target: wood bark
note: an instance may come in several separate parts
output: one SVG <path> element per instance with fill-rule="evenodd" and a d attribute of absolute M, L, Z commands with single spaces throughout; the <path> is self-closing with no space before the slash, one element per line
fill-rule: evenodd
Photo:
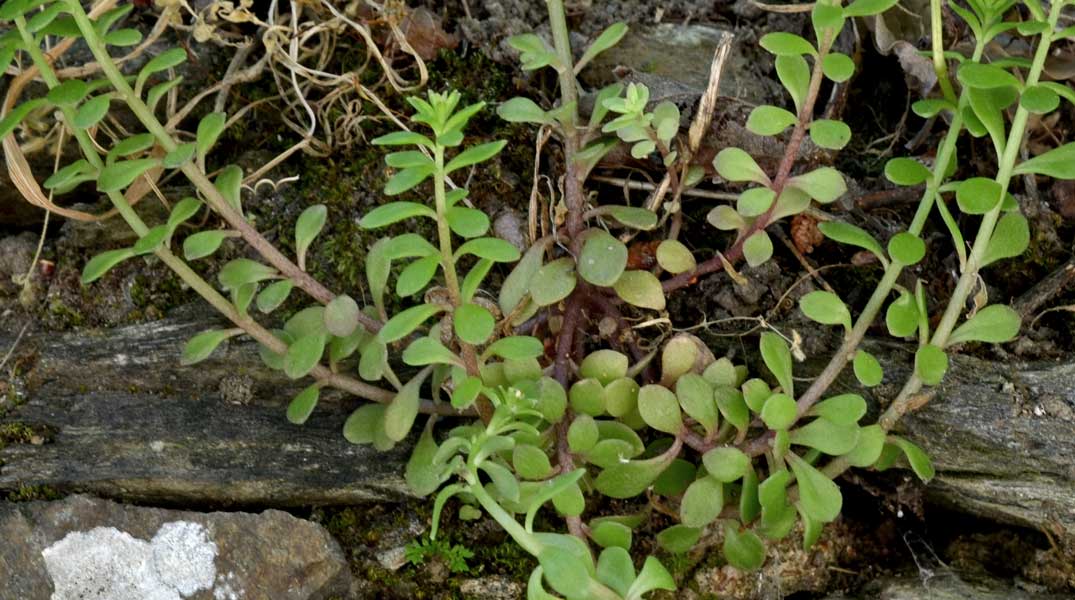
<path fill-rule="evenodd" d="M 181 347 L 194 333 L 220 325 L 207 316 L 193 314 L 104 332 L 26 335 L 15 352 L 26 361 L 27 402 L 12 408 L 0 421 L 37 425 L 50 431 L 42 445 L 11 444 L 0 451 L 0 489 L 11 490 L 23 485 L 47 485 L 63 491 L 83 491 L 138 501 L 285 506 L 398 500 L 408 495 L 402 476 L 408 444 L 384 454 L 346 442 L 340 433 L 344 419 L 360 401 L 326 392 L 310 420 L 303 426 L 291 425 L 285 418 L 285 405 L 303 385 L 261 365 L 255 343 L 231 340 L 204 363 L 188 367 L 178 365 Z M 955 355 L 949 373 L 928 405 L 904 418 L 899 432 L 922 446 L 934 460 L 939 474 L 926 488 L 929 499 L 960 511 L 1010 523 L 1075 535 L 1075 362 L 1031 364 L 990 361 Z M 892 397 L 913 359 L 907 347 L 874 343 L 869 346 L 885 367 L 886 382 L 871 392 L 878 404 Z M 15 335 L 0 335 L 0 349 L 11 346 Z"/>

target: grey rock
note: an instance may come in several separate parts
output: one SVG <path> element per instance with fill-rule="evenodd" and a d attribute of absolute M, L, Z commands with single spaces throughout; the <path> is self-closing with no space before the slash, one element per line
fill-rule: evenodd
<path fill-rule="evenodd" d="M 460 583 L 460 593 L 469 600 L 512 600 L 523 597 L 525 592 L 523 585 L 519 583 L 503 577 L 494 576 L 482 577 L 484 578 L 468 579 Z"/>
<path fill-rule="evenodd" d="M 96 598 L 112 600 L 202 600 L 275 599 L 312 600 L 351 595 L 355 585 L 340 546 L 321 526 L 272 509 L 259 514 L 215 512 L 203 513 L 128 506 L 85 496 L 72 496 L 60 501 L 0 505 L 0 537 L 8 542 L 0 547 L 0 600 L 67 600 Z"/>
<path fill-rule="evenodd" d="M 393 501 L 410 496 L 402 475 L 410 446 L 405 442 L 389 453 L 351 444 L 342 437 L 342 424 L 359 401 L 326 391 L 310 419 L 300 427 L 286 421 L 286 405 L 302 385 L 260 364 L 256 344 L 237 342 L 221 348 L 211 359 L 192 367 L 180 367 L 178 358 L 184 342 L 197 332 L 221 325 L 197 314 L 181 318 L 111 330 L 106 333 L 84 331 L 56 336 L 27 334 L 19 344 L 19 352 L 36 358 L 24 376 L 28 399 L 5 414 L 2 421 L 25 423 L 42 432 L 47 444 L 12 444 L 0 450 L 0 490 L 14 490 L 26 485 L 44 485 L 66 492 L 82 492 L 134 501 L 214 503 L 223 506 L 288 506 Z M 11 348 L 18 331 L 0 333 L 0 348 Z"/>
<path fill-rule="evenodd" d="M 926 573 L 918 577 L 906 577 L 881 580 L 867 586 L 857 594 L 852 596 L 838 595 L 827 596 L 825 600 L 846 600 L 852 598 L 866 600 L 1061 600 L 1072 597 L 1065 594 L 1055 594 L 1029 589 L 1022 589 L 1010 583 L 998 580 L 967 581 L 953 573 L 948 571 L 939 573 Z"/>
<path fill-rule="evenodd" d="M 633 27 L 619 44 L 598 56 L 582 73 L 583 81 L 595 87 L 610 84 L 616 72 L 623 74 L 625 80 L 642 83 L 649 87 L 651 101 L 669 100 L 684 108 L 692 107 L 707 87 L 714 53 L 723 36 L 732 32 L 705 25 L 682 25 L 668 23 L 652 26 Z M 770 77 L 759 77 L 759 66 L 766 64 L 757 54 L 757 48 L 747 40 L 737 38 L 733 42 L 720 82 L 720 95 L 727 98 L 736 98 L 751 106 L 768 102 L 779 93 L 779 87 Z"/>

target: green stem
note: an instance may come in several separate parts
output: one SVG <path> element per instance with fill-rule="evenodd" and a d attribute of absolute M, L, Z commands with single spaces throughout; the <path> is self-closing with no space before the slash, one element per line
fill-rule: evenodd
<path fill-rule="evenodd" d="M 467 489 L 475 498 L 487 513 L 496 520 L 507 533 L 525 550 L 537 558 L 545 546 L 533 534 L 529 532 L 491 497 L 481 484 L 477 471 L 472 467 L 469 471 Z"/>
<path fill-rule="evenodd" d="M 212 208 L 254 248 L 265 260 L 312 297 L 322 303 L 329 303 L 336 296 L 284 255 L 258 232 L 239 212 L 232 207 L 204 173 L 193 162 L 189 161 L 179 168 L 205 198 Z M 178 144 L 128 83 L 112 59 L 102 39 L 98 36 L 91 20 L 76 0 L 66 0 L 65 4 L 83 35 L 85 42 L 106 76 L 144 127 L 151 133 L 166 152 L 174 151 Z M 359 320 L 370 332 L 379 330 L 381 323 L 360 312 Z"/>
<path fill-rule="evenodd" d="M 996 207 L 984 215 L 967 261 L 966 267 L 957 283 L 944 313 L 930 343 L 943 349 L 964 310 L 966 301 L 977 282 L 977 274 L 1001 213 L 1003 202 L 998 202 Z M 1002 197 L 1007 191 L 1017 159 L 1029 114 L 1021 105 L 1013 118 L 1004 154 L 1001 158 L 995 181 L 1000 185 Z M 915 396 L 923 386 L 923 381 L 914 373 L 907 381 L 896 398 L 881 417 L 878 423 L 886 430 L 890 430 L 909 408 Z M 1050 27 L 1043 32 L 1025 86 L 1032 86 L 1038 82 L 1048 54 L 1062 2 L 1056 2 L 1050 12 Z"/>
<path fill-rule="evenodd" d="M 184 262 L 167 248 L 162 247 L 155 251 L 156 255 L 188 285 L 228 319 L 271 350 L 281 354 L 287 352 L 287 345 L 251 318 L 238 312 L 232 304 Z M 319 364 L 311 374 L 319 380 L 362 397 L 380 402 L 388 402 L 394 397 L 393 393 L 335 373 Z M 25 18 L 20 16 L 15 19 L 16 26 L 34 65 L 38 68 L 42 79 L 50 90 L 61 84 L 33 36 L 27 29 Z M 107 196 L 117 211 L 132 230 L 141 237 L 150 230 L 120 192 L 108 192 Z M 71 126 L 70 129 L 87 161 L 99 171 L 105 166 L 92 139 L 85 131 Z M 68 106 L 61 106 L 61 111 L 67 124 L 74 123 L 74 110 Z"/>
<path fill-rule="evenodd" d="M 943 25 L 941 0 L 930 0 L 930 7 L 932 55 L 935 71 L 944 97 L 950 101 L 956 102 L 956 95 L 948 75 L 947 62 L 944 56 L 943 41 Z"/>
<path fill-rule="evenodd" d="M 903 265 L 890 261 L 881 279 L 858 318 L 851 332 L 823 371 L 797 401 L 800 418 L 820 399 L 854 356 L 858 348 L 886 301 L 903 269 Z M 957 142 L 963 127 L 963 110 L 969 106 L 968 94 L 962 93 L 949 128 L 938 150 L 932 174 L 908 230 L 912 235 L 919 236 L 939 195 L 938 191 L 946 176 L 946 167 L 953 158 Z M 976 62 L 981 58 L 985 45 L 979 40 L 971 59 Z M 939 37 L 934 44 L 939 46 Z"/>

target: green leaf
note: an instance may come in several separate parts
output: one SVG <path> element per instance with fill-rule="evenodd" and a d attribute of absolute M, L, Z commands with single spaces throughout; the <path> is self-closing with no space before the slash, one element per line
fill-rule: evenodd
<path fill-rule="evenodd" d="M 901 293 L 900 297 L 889 305 L 886 314 L 886 324 L 890 334 L 896 337 L 906 337 L 912 335 L 917 331 L 919 322 L 919 314 L 914 298 L 908 293 Z"/>
<path fill-rule="evenodd" d="M 121 47 L 128 47 L 138 44 L 142 39 L 142 34 L 138 30 L 131 28 L 125 28 L 112 31 L 102 36 L 102 41 L 106 44 Z"/>
<path fill-rule="evenodd" d="M 486 352 L 492 355 L 498 356 L 506 360 L 522 360 L 540 357 L 544 352 L 544 347 L 541 341 L 535 337 L 527 336 L 510 336 L 495 341 L 487 348 Z"/>
<path fill-rule="evenodd" d="M 893 236 L 889 241 L 888 249 L 890 257 L 896 262 L 907 266 L 916 264 L 924 258 L 926 249 L 923 241 L 918 237 L 908 232 L 901 232 Z"/>
<path fill-rule="evenodd" d="M 765 187 L 749 188 L 742 192 L 737 199 L 736 212 L 743 217 L 757 217 L 767 212 L 775 201 L 776 195 L 774 191 Z"/>
<path fill-rule="evenodd" d="M 1060 99 L 1056 92 L 1046 86 L 1038 85 L 1034 85 L 1023 90 L 1020 99 L 1020 105 L 1029 112 L 1037 114 L 1047 114 L 1059 107 Z"/>
<path fill-rule="evenodd" d="M 243 175 L 242 169 L 237 165 L 232 164 L 225 167 L 217 176 L 214 182 L 214 186 L 228 204 L 238 213 L 242 214 L 241 190 Z"/>
<path fill-rule="evenodd" d="M 467 149 L 456 156 L 445 167 L 446 174 L 462 168 L 488 160 L 500 152 L 506 144 L 506 141 L 502 140 L 482 144 Z"/>
<path fill-rule="evenodd" d="M 150 169 L 159 165 L 160 161 L 154 158 L 144 158 L 117 162 L 106 166 L 102 169 L 98 178 L 97 189 L 103 193 L 120 191 L 130 185 L 137 178 Z"/>
<path fill-rule="evenodd" d="M 534 302 L 540 306 L 546 306 L 555 304 L 566 298 L 574 289 L 576 285 L 576 275 L 574 269 L 574 261 L 570 258 L 560 258 L 548 263 L 536 270 L 529 283 L 529 291 Z M 541 252 L 536 255 L 540 258 Z"/>
<path fill-rule="evenodd" d="M 592 229 L 585 234 L 585 239 L 577 263 L 578 274 L 585 280 L 597 286 L 606 287 L 614 285 L 623 273 L 626 266 L 628 253 L 626 246 L 620 241 L 603 230 L 597 229 Z"/>
<path fill-rule="evenodd" d="M 707 215 L 706 220 L 713 226 L 721 230 L 739 230 L 747 224 L 740 214 L 732 207 L 725 205 L 719 205 L 711 210 Z"/>
<path fill-rule="evenodd" d="M 802 56 L 782 55 L 776 57 L 775 64 L 779 80 L 792 97 L 797 112 L 801 112 L 803 103 L 807 95 L 810 78 L 810 69 L 805 60 Z"/>
<path fill-rule="evenodd" d="M 367 229 L 372 229 L 386 226 L 412 217 L 421 216 L 436 219 L 436 213 L 430 208 L 419 203 L 398 201 L 375 208 L 364 216 L 359 223 L 360 227 Z"/>
<path fill-rule="evenodd" d="M 300 264 L 304 262 L 304 258 L 311 244 L 323 228 L 327 218 L 327 207 L 321 203 L 306 208 L 300 215 L 296 222 L 295 229 L 296 253 L 299 258 Z"/>
<path fill-rule="evenodd" d="M 935 475 L 935 469 L 927 454 L 919 447 L 913 443 L 903 438 L 896 436 L 891 436 L 887 439 L 902 450 L 915 474 L 924 482 L 929 482 Z"/>
<path fill-rule="evenodd" d="M 600 433 L 593 417 L 587 414 L 580 414 L 572 421 L 567 433 L 567 441 L 571 451 L 580 454 L 584 454 L 590 451 L 599 440 Z"/>
<path fill-rule="evenodd" d="M 664 269 L 672 273 L 677 274 L 694 270 L 697 264 L 691 252 L 685 245 L 678 241 L 674 240 L 665 240 L 658 245 L 656 253 L 656 257 L 659 265 Z"/>
<path fill-rule="evenodd" d="M 679 524 L 668 527 L 657 534 L 656 539 L 659 546 L 668 552 L 674 554 L 684 554 L 696 545 L 701 536 L 702 530 L 699 528 L 690 527 L 684 524 Z"/>
<path fill-rule="evenodd" d="M 49 102 L 59 106 L 73 106 L 79 104 L 88 93 L 89 87 L 84 81 L 77 79 L 69 79 L 64 81 L 57 86 L 49 90 L 46 96 Z"/>
<path fill-rule="evenodd" d="M 225 289 L 234 290 L 245 284 L 257 282 L 272 278 L 278 273 L 273 267 L 248 259 L 234 259 L 223 266 L 218 275 L 218 280 Z"/>
<path fill-rule="evenodd" d="M 184 255 L 187 260 L 195 260 L 209 256 L 215 252 L 226 238 L 231 236 L 231 231 L 219 230 L 210 230 L 198 232 L 189 236 L 184 240 L 183 247 Z"/>
<path fill-rule="evenodd" d="M 985 266 L 1000 260 L 1021 255 L 1029 247 L 1030 237 L 1029 226 L 1026 218 L 1018 212 L 1013 212 L 1002 215 L 998 222 L 981 261 L 981 265 Z"/>
<path fill-rule="evenodd" d="M 420 496 L 426 496 L 437 490 L 445 478 L 445 465 L 434 459 L 439 449 L 433 435 L 431 426 L 426 426 L 423 431 L 408 461 L 405 471 L 405 480 L 412 492 Z"/>
<path fill-rule="evenodd" d="M 119 263 L 128 258 L 134 256 L 134 251 L 131 247 L 103 252 L 93 257 L 83 268 L 81 279 L 81 283 L 85 285 L 97 280 L 101 277 L 109 270 Z"/>
<path fill-rule="evenodd" d="M 495 326 L 495 317 L 486 309 L 476 304 L 469 303 L 459 306 L 455 311 L 453 317 L 454 329 L 459 339 L 468 344 L 476 345 L 484 343 L 492 333 Z"/>
<path fill-rule="evenodd" d="M 830 167 L 821 167 L 810 172 L 793 177 L 789 181 L 789 185 L 801 190 L 817 201 L 824 204 L 831 203 L 843 195 L 847 190 L 846 184 L 840 172 Z"/>
<path fill-rule="evenodd" d="M 773 251 L 773 247 L 771 239 L 765 231 L 757 231 L 745 240 L 743 244 L 743 255 L 748 264 L 752 267 L 756 267 L 766 262 L 771 258 Z"/>
<path fill-rule="evenodd" d="M 766 331 L 761 334 L 759 348 L 765 364 L 776 378 L 785 394 L 793 396 L 792 361 L 791 352 L 783 338 L 774 333 Z"/>
<path fill-rule="evenodd" d="M 533 70 L 548 66 L 559 68 L 559 61 L 554 52 L 541 38 L 534 34 L 520 34 L 508 38 L 508 44 L 520 52 L 520 60 L 523 70 Z"/>
<path fill-rule="evenodd" d="M 1075 142 L 1064 145 L 1037 156 L 1021 163 L 1014 168 L 1013 174 L 1018 175 L 1031 173 L 1043 175 L 1059 179 L 1075 179 Z"/>
<path fill-rule="evenodd" d="M 826 221 L 818 224 L 819 230 L 827 237 L 838 242 L 859 247 L 869 251 L 879 258 L 883 263 L 887 263 L 887 259 L 883 249 L 878 241 L 865 230 L 854 225 L 838 221 Z"/>
<path fill-rule="evenodd" d="M 657 215 L 653 212 L 643 208 L 616 205 L 607 207 L 608 214 L 622 224 L 626 226 L 641 230 L 652 230 L 657 224 L 658 220 Z"/>
<path fill-rule="evenodd" d="M 156 73 L 164 71 L 175 67 L 186 61 L 187 57 L 186 50 L 182 48 L 172 48 L 165 51 L 148 61 L 142 68 L 137 76 L 135 89 L 141 90 L 149 77 Z"/>
<path fill-rule="evenodd" d="M 678 400 L 672 392 L 663 386 L 651 384 L 640 387 L 638 398 L 638 407 L 643 420 L 653 429 L 674 435 L 679 434 L 683 427 L 681 412 Z"/>
<path fill-rule="evenodd" d="M 576 64 L 576 72 L 591 61 L 601 53 L 616 45 L 628 31 L 628 26 L 620 21 L 611 25 L 602 32 L 590 45 Z"/>
<path fill-rule="evenodd" d="M 899 0 L 855 0 L 843 9 L 843 15 L 848 18 L 853 17 L 862 17 L 878 15 L 886 11 L 896 5 Z"/>
<path fill-rule="evenodd" d="M 384 193 L 389 196 L 401 194 L 415 187 L 427 179 L 433 172 L 433 167 L 428 166 L 424 167 L 406 168 L 399 171 L 389 179 L 384 188 Z"/>
<path fill-rule="evenodd" d="M 706 452 L 703 456 L 703 463 L 709 476 L 721 482 L 730 483 L 744 477 L 750 467 L 750 458 L 740 450 L 729 446 L 715 448 Z"/>
<path fill-rule="evenodd" d="M 484 212 L 476 209 L 458 206 L 453 206 L 446 211 L 446 219 L 452 231 L 457 234 L 465 238 L 473 238 L 486 234 L 489 228 L 490 223 L 489 218 Z"/>
<path fill-rule="evenodd" d="M 152 228 L 135 243 L 132 249 L 135 255 L 144 255 L 156 251 L 168 235 L 168 228 L 164 225 L 159 225 Z"/>
<path fill-rule="evenodd" d="M 838 424 L 826 418 L 820 418 L 790 432 L 789 439 L 792 444 L 813 448 L 828 455 L 839 456 L 852 451 L 858 442 L 859 434 L 859 429 L 857 425 Z"/>
<path fill-rule="evenodd" d="M 545 251 L 545 247 L 539 243 L 527 250 L 504 281 L 500 289 L 498 301 L 502 314 L 510 315 L 514 312 L 530 289 L 530 283 L 536 273 L 540 268 Z M 574 288 L 574 282 L 572 278 L 568 294 Z"/>
<path fill-rule="evenodd" d="M 403 362 L 413 367 L 424 367 L 428 365 L 447 365 L 462 366 L 462 361 L 438 340 L 431 338 L 418 338 L 403 350 Z"/>
<path fill-rule="evenodd" d="M 289 347 L 284 359 L 284 372 L 290 379 L 297 379 L 306 375 L 316 366 L 322 357 L 327 340 L 326 333 L 313 333 L 297 338 Z"/>
<path fill-rule="evenodd" d="M 951 102 L 945 99 L 939 98 L 932 98 L 917 101 L 912 104 L 912 111 L 917 115 L 923 118 L 929 118 L 937 115 L 946 110 L 955 112 L 956 106 Z"/>
<path fill-rule="evenodd" d="M 432 140 L 425 136 L 414 132 L 406 131 L 398 131 L 381 136 L 371 141 L 375 145 L 420 145 L 432 149 L 435 145 Z"/>
<path fill-rule="evenodd" d="M 842 495 L 837 485 L 830 479 L 795 454 L 788 454 L 787 458 L 797 481 L 799 492 L 799 498 L 803 511 L 813 519 L 823 523 L 831 522 L 837 517 L 842 507 Z"/>
<path fill-rule="evenodd" d="M 809 127 L 810 138 L 817 146 L 828 149 L 837 150 L 843 149 L 850 140 L 851 136 L 851 130 L 846 124 L 840 121 L 823 119 L 813 120 Z"/>
<path fill-rule="evenodd" d="M 1012 74 L 1001 68 L 993 65 L 972 62 L 968 61 L 961 64 L 957 73 L 958 80 L 966 87 L 981 89 L 992 89 L 1006 87 L 1021 88 L 1020 82 Z"/>
<path fill-rule="evenodd" d="M 764 563 L 766 551 L 764 543 L 753 531 L 745 530 L 741 532 L 735 524 L 728 522 L 725 527 L 725 535 L 722 549 L 725 557 L 729 564 L 737 569 L 744 571 L 752 571 L 758 569 Z"/>
<path fill-rule="evenodd" d="M 982 177 L 976 177 L 961 182 L 956 191 L 957 204 L 964 213 L 978 215 L 984 214 L 992 210 L 1002 199 L 1004 191 L 996 181 Z"/>
<path fill-rule="evenodd" d="M 427 371 L 423 371 L 403 385 L 397 394 L 384 410 L 384 431 L 388 438 L 397 442 L 403 440 L 411 430 L 418 412 L 420 404 L 419 391 L 426 378 Z"/>
<path fill-rule="evenodd" d="M 722 512 L 724 500 L 723 483 L 715 478 L 706 476 L 694 481 L 687 489 L 680 505 L 680 518 L 683 525 L 696 528 L 704 528 L 715 520 Z"/>
<path fill-rule="evenodd" d="M 22 103 L 11 110 L 0 122 L 0 137 L 5 137 L 9 134 L 33 111 L 48 104 L 44 98 L 35 98 Z M 107 111 L 107 104 L 108 100 L 105 96 L 105 111 Z"/>
<path fill-rule="evenodd" d="M 519 476 L 525 479 L 536 480 L 546 479 L 554 472 L 546 453 L 536 446 L 525 444 L 519 444 L 514 447 L 512 458 L 512 464 Z"/>
<path fill-rule="evenodd" d="M 990 343 L 1003 343 L 1013 340 L 1018 334 L 1021 323 L 1020 315 L 1010 307 L 1005 305 L 994 304 L 984 308 L 954 330 L 948 340 L 948 344 L 952 345 L 972 341 Z"/>
<path fill-rule="evenodd" d="M 825 76 L 835 82 L 840 83 L 849 80 L 854 73 L 855 67 L 854 61 L 850 57 L 845 54 L 837 52 L 829 52 L 822 60 L 822 70 Z"/>
<path fill-rule="evenodd" d="M 688 373 L 681 376 L 676 382 L 676 395 L 684 412 L 700 424 L 708 434 L 714 431 L 718 424 L 718 412 L 714 397 L 713 387 L 700 375 Z"/>
<path fill-rule="evenodd" d="M 170 233 L 174 233 L 178 226 L 194 216 L 201 209 L 202 205 L 201 201 L 191 197 L 186 197 L 174 205 L 170 214 L 166 225 Z"/>
<path fill-rule="evenodd" d="M 455 254 L 457 260 L 464 255 L 471 254 L 495 262 L 514 262 L 520 259 L 520 252 L 509 242 L 497 238 L 486 237 L 469 240 L 458 248 Z"/>
<path fill-rule="evenodd" d="M 620 298 L 632 305 L 653 310 L 661 311 L 665 309 L 665 296 L 659 280 L 650 271 L 634 270 L 628 270 L 623 273 L 613 286 L 614 290 Z"/>
<path fill-rule="evenodd" d="M 180 360 L 181 365 L 188 366 L 202 361 L 209 357 L 220 344 L 225 340 L 240 334 L 243 330 L 235 329 L 227 330 L 212 330 L 201 332 L 190 339 L 184 347 Z"/>
<path fill-rule="evenodd" d="M 605 390 L 605 410 L 614 417 L 623 417 L 634 412 L 637 406 L 637 398 L 640 388 L 632 378 L 622 377 L 606 385 Z"/>
<path fill-rule="evenodd" d="M 263 289 L 258 295 L 256 301 L 256 305 L 261 312 L 268 314 L 280 306 L 286 300 L 293 288 L 294 284 L 289 280 L 285 279 L 270 284 Z"/>
<path fill-rule="evenodd" d="M 748 153 L 741 149 L 733 147 L 722 149 L 713 160 L 713 166 L 721 177 L 728 181 L 735 182 L 752 181 L 765 186 L 770 184 L 769 178 Z"/>
<path fill-rule="evenodd" d="M 550 124 L 552 120 L 548 113 L 540 108 L 537 104 L 528 98 L 520 97 L 514 97 L 503 103 L 498 107 L 496 112 L 500 118 L 508 122 L 519 123 Z"/>
<path fill-rule="evenodd" d="M 166 154 L 162 159 L 162 166 L 165 168 L 179 168 L 193 157 L 196 147 L 194 143 L 181 144 L 174 150 Z"/>
<path fill-rule="evenodd" d="M 356 301 L 348 295 L 344 294 L 335 297 L 325 306 L 324 315 L 325 329 L 334 336 L 343 338 L 351 335 L 359 325 L 359 318 L 360 310 Z"/>
<path fill-rule="evenodd" d="M 800 36 L 794 34 L 782 32 L 766 33 L 758 42 L 764 49 L 777 56 L 794 56 L 807 55 L 816 56 L 817 52 L 813 45 L 805 39 Z"/>
<path fill-rule="evenodd" d="M 89 162 L 84 159 L 80 159 L 60 169 L 47 178 L 43 184 L 44 189 L 55 190 L 58 194 L 72 189 L 76 186 L 84 182 L 93 180 L 97 178 L 97 170 Z"/>
<path fill-rule="evenodd" d="M 345 422 L 343 429 L 343 435 L 351 444 L 367 444 L 372 443 L 379 433 L 383 434 L 383 421 L 386 405 L 370 403 L 361 406 L 352 413 Z"/>
<path fill-rule="evenodd" d="M 434 276 L 441 263 L 441 258 L 439 254 L 434 254 L 412 262 L 400 273 L 396 283 L 396 293 L 400 298 L 410 296 L 424 289 Z"/>
<path fill-rule="evenodd" d="M 383 343 L 391 343 L 403 338 L 408 335 L 430 318 L 444 310 L 442 306 L 431 304 L 423 304 L 406 309 L 398 313 L 386 322 L 376 337 Z"/>
<path fill-rule="evenodd" d="M 924 183 L 932 178 L 932 172 L 926 166 L 914 159 L 905 157 L 898 157 L 889 160 L 886 164 L 884 170 L 885 176 L 893 183 L 904 186 L 912 186 Z"/>
<path fill-rule="evenodd" d="M 849 393 L 831 397 L 816 404 L 808 414 L 821 417 L 835 424 L 842 425 L 854 425 L 866 414 L 867 408 L 865 400 L 858 394 Z"/>
<path fill-rule="evenodd" d="M 146 105 L 151 111 L 155 110 L 156 105 L 163 96 L 173 89 L 179 86 L 183 81 L 183 77 L 178 76 L 173 79 L 153 86 L 146 95 Z"/>
<path fill-rule="evenodd" d="M 872 387 L 881 383 L 884 374 L 881 365 L 873 355 L 861 349 L 856 352 L 853 362 L 853 369 L 856 377 L 861 384 L 867 387 Z"/>
<path fill-rule="evenodd" d="M 586 356 L 579 366 L 579 375 L 583 378 L 595 378 L 603 385 L 607 385 L 616 379 L 624 377 L 628 372 L 628 356 L 614 350 L 602 349 L 593 352 Z"/>
<path fill-rule="evenodd" d="M 97 124 L 108 113 L 111 97 L 107 94 L 101 94 L 90 99 L 82 104 L 76 112 L 72 121 L 72 125 L 77 129 L 87 129 Z"/>
<path fill-rule="evenodd" d="M 613 498 L 623 499 L 636 496 L 645 491 L 669 464 L 670 460 L 662 455 L 646 460 L 632 460 L 619 463 L 602 471 L 594 481 L 595 488 L 601 493 Z"/>
<path fill-rule="evenodd" d="M 860 429 L 859 440 L 854 449 L 844 457 L 850 465 L 862 468 L 872 466 L 880 456 L 885 442 L 885 431 L 878 425 L 874 424 Z"/>
<path fill-rule="evenodd" d="M 740 391 L 732 387 L 724 385 L 717 385 L 714 390 L 714 397 L 721 415 L 738 430 L 743 431 L 749 426 L 750 412 L 743 395 Z"/>
<path fill-rule="evenodd" d="M 773 430 L 785 430 L 791 427 L 795 423 L 797 416 L 797 406 L 794 400 L 788 394 L 778 393 L 769 397 L 762 408 L 760 415 L 767 427 Z"/>
<path fill-rule="evenodd" d="M 851 315 L 845 304 L 836 294 L 825 291 L 816 291 L 805 295 L 800 300 L 799 306 L 804 315 L 816 322 L 828 325 L 842 325 L 849 331 L 852 326 Z"/>
<path fill-rule="evenodd" d="M 316 406 L 319 398 L 319 386 L 315 384 L 307 387 L 292 399 L 288 406 L 286 414 L 288 421 L 294 424 L 300 425 L 306 422 Z"/>
<path fill-rule="evenodd" d="M 915 372 L 924 383 L 928 385 L 936 385 L 940 383 L 948 368 L 948 358 L 943 349 L 931 344 L 920 347 L 916 352 L 915 357 Z"/>
<path fill-rule="evenodd" d="M 226 114 L 222 112 L 213 112 L 208 114 L 199 121 L 196 134 L 196 140 L 197 154 L 199 159 L 203 159 L 222 134 L 226 125 Z"/>
<path fill-rule="evenodd" d="M 754 108 L 748 117 L 746 124 L 746 128 L 757 135 L 772 136 L 779 134 L 798 122 L 798 117 L 785 109 L 769 105 L 762 105 Z"/>

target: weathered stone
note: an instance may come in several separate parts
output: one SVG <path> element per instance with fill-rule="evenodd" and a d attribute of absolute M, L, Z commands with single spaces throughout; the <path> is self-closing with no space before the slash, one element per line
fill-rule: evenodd
<path fill-rule="evenodd" d="M 460 591 L 465 597 L 475 600 L 511 600 L 524 597 L 524 587 L 519 583 L 503 577 L 489 576 L 484 578 L 468 579 L 460 583 Z"/>
<path fill-rule="evenodd" d="M 924 573 L 919 577 L 907 577 L 881 580 L 867 586 L 857 594 L 852 596 L 838 595 L 828 596 L 825 600 L 844 600 L 852 598 L 866 600 L 1050 600 L 1070 599 L 1069 595 L 1055 594 L 1020 588 L 998 580 L 966 581 L 950 571 L 936 573 Z"/>
<path fill-rule="evenodd" d="M 317 599 L 351 595 L 355 585 L 339 545 L 321 526 L 272 509 L 261 513 L 202 513 L 127 506 L 85 496 L 72 496 L 60 501 L 0 505 L 0 566 L 1 600 L 67 600 L 95 598 L 114 600 L 236 600 L 240 598 Z"/>

